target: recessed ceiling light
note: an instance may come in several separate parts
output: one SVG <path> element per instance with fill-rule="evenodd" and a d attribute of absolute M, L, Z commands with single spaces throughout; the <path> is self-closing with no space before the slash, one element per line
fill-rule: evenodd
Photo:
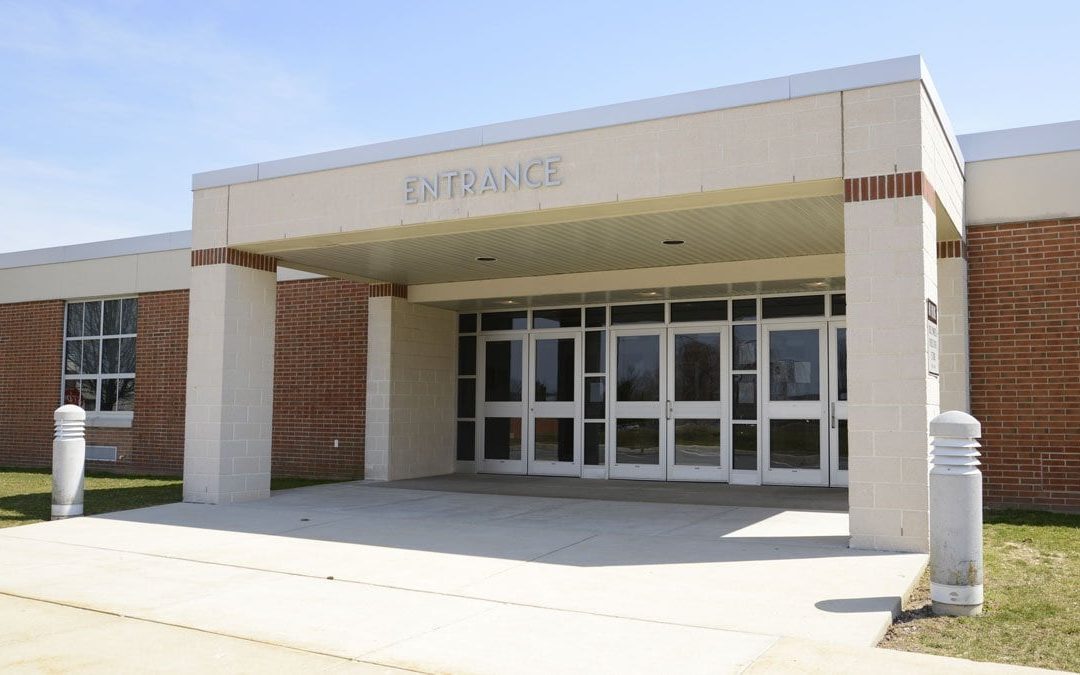
<path fill-rule="evenodd" d="M 487 256 L 479 256 L 474 259 L 478 262 L 493 262 L 497 261 L 497 257 Z"/>
<path fill-rule="evenodd" d="M 652 290 L 654 291 L 641 291 L 637 292 L 637 295 L 643 297 L 654 297 L 659 295 L 659 292 Z"/>
<path fill-rule="evenodd" d="M 685 243 L 685 241 L 681 239 L 666 239 L 661 242 L 663 245 L 667 245 L 672 246 L 681 245 Z"/>
<path fill-rule="evenodd" d="M 512 305 L 517 304 L 516 300 L 508 299 L 506 300 L 501 301 L 500 300 L 501 304 Z"/>

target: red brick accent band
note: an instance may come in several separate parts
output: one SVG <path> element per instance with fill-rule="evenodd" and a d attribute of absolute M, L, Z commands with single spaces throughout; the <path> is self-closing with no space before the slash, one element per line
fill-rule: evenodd
<path fill-rule="evenodd" d="M 934 188 L 922 171 L 909 172 L 856 178 L 848 178 L 844 180 L 844 198 L 846 203 L 858 202 L 914 196 L 921 195 L 932 205 L 936 204 L 936 196 Z"/>
<path fill-rule="evenodd" d="M 370 285 L 369 297 L 397 297 L 403 299 L 407 299 L 407 285 L 402 284 L 382 283 Z"/>
<path fill-rule="evenodd" d="M 219 247 L 215 248 L 192 250 L 191 257 L 191 266 L 226 264 L 270 272 L 276 272 L 277 266 L 277 259 L 273 257 L 239 250 L 227 247 Z"/>
<path fill-rule="evenodd" d="M 937 247 L 937 258 L 941 259 L 946 258 L 965 258 L 965 253 L 963 241 L 957 240 L 953 241 L 948 241 L 938 242 Z"/>

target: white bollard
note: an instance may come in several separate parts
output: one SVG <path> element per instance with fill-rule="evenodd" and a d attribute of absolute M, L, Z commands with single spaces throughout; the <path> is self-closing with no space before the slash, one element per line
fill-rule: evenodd
<path fill-rule="evenodd" d="M 51 517 L 55 520 L 83 515 L 84 472 L 85 464 L 85 411 L 77 405 L 65 405 L 54 411 L 55 431 L 53 446 L 52 473 L 53 479 Z"/>
<path fill-rule="evenodd" d="M 932 610 L 936 614 L 956 616 L 972 616 L 981 614 L 983 605 L 982 475 L 979 469 L 980 444 L 975 440 L 981 437 L 981 424 L 972 416 L 960 411 L 949 411 L 936 416 L 930 423 L 932 465 L 929 478 L 929 506 L 931 589 Z"/>

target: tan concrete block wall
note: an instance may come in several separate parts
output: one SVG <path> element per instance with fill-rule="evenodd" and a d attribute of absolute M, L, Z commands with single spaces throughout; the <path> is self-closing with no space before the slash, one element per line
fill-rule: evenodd
<path fill-rule="evenodd" d="M 955 225 L 963 232 L 964 200 L 964 177 L 931 101 L 925 90 L 921 88 L 921 103 L 923 162 L 922 170 L 930 181 L 938 198 Z"/>
<path fill-rule="evenodd" d="M 195 220 L 196 248 L 220 245 L 220 225 L 227 214 L 228 245 L 295 237 L 382 228 L 487 215 L 530 212 L 540 209 L 596 204 L 742 187 L 841 177 L 840 94 L 823 95 L 603 128 L 241 184 L 195 192 Z M 439 171 L 469 168 L 481 170 L 554 154 L 561 155 L 560 174 L 563 185 L 462 197 L 411 205 L 404 204 L 404 179 L 409 176 L 433 176 Z M 228 209 L 223 212 L 220 201 L 227 198 Z"/>
<path fill-rule="evenodd" d="M 970 412 L 969 382 L 967 262 L 962 256 L 938 259 L 938 298 L 940 341 L 940 407 L 942 411 L 955 410 Z"/>
<path fill-rule="evenodd" d="M 920 82 L 914 81 L 869 88 L 843 91 L 844 177 L 856 177 L 889 174 L 920 170 L 922 166 L 922 153 L 920 145 L 922 118 L 921 96 L 922 88 Z"/>
<path fill-rule="evenodd" d="M 365 478 L 371 480 L 388 480 L 390 475 L 389 465 L 390 449 L 390 405 L 392 329 L 393 315 L 392 296 L 368 298 L 368 347 L 366 395 L 367 406 L 366 411 L 364 471 Z"/>

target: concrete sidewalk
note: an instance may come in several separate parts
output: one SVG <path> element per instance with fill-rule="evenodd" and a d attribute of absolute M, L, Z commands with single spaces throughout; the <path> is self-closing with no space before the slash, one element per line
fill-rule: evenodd
<path fill-rule="evenodd" d="M 181 504 L 0 530 L 0 594 L 27 618 L 0 625 L 63 625 L 60 615 L 71 613 L 84 642 L 38 631 L 3 633 L 1 656 L 32 670 L 38 658 L 74 658 L 73 652 L 90 651 L 105 670 L 111 662 L 136 669 L 134 658 L 187 670 L 168 650 L 141 652 L 145 633 L 163 633 L 163 643 L 201 663 L 230 658 L 228 671 L 280 658 L 283 669 L 398 668 L 427 672 L 496 673 L 704 673 L 741 672 L 752 666 L 808 672 L 837 671 L 832 662 L 847 662 L 860 671 L 866 658 L 907 669 L 924 657 L 871 649 L 889 624 L 891 614 L 924 567 L 925 556 L 862 552 L 846 549 L 846 514 L 700 505 L 602 501 L 390 489 L 349 483 L 290 490 L 263 501 L 231 506 Z M 982 668 L 960 661 L 936 662 L 934 668 Z"/>

